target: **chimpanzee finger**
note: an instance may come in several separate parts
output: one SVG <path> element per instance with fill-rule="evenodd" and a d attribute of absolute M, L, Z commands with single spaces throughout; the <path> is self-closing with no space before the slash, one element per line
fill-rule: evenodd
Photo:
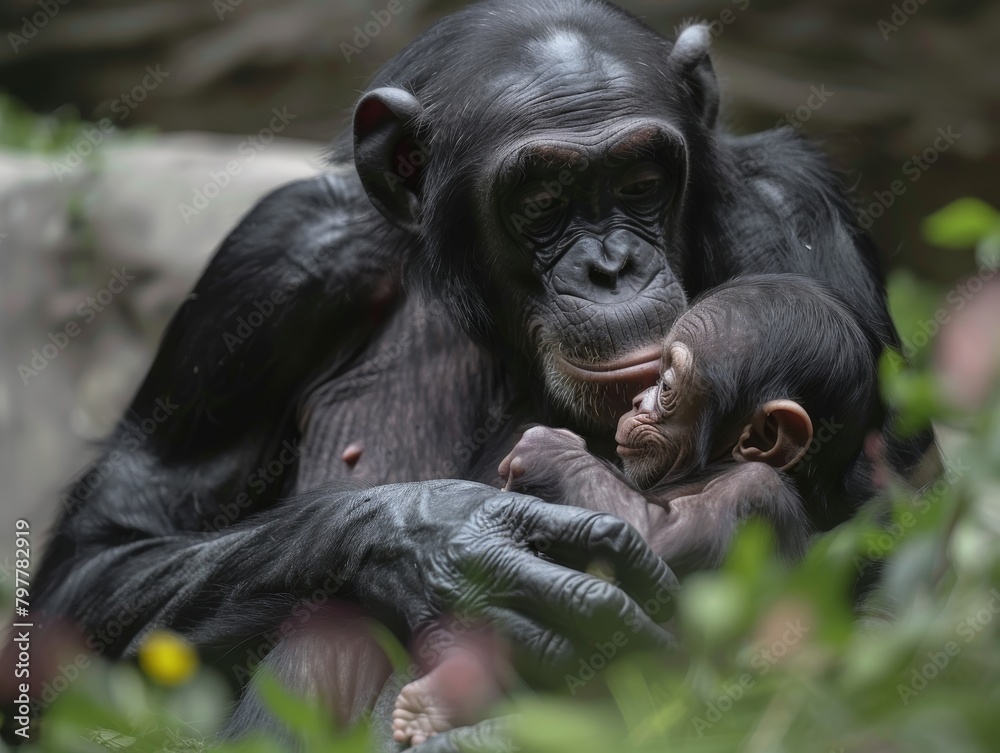
<path fill-rule="evenodd" d="M 508 640 L 514 666 L 519 675 L 529 681 L 532 685 L 541 684 L 564 669 L 571 667 L 581 647 L 565 635 L 543 625 L 538 621 L 510 609 L 495 607 L 486 607 L 481 614 L 494 629 Z"/>
<path fill-rule="evenodd" d="M 573 690 L 572 680 L 580 682 L 580 666 L 600 667 L 638 645 L 643 639 L 636 639 L 630 631 L 621 629 L 611 632 L 604 641 L 577 635 L 576 639 L 556 628 L 546 627 L 541 621 L 529 618 L 510 609 L 489 608 L 482 614 L 496 630 L 509 640 L 511 663 L 518 676 L 528 683 L 530 687 L 538 689 L 545 688 L 557 691 Z"/>
<path fill-rule="evenodd" d="M 590 650 L 597 644 L 616 639 L 618 648 L 643 649 L 675 645 L 672 635 L 658 625 L 619 587 L 600 578 L 547 561 L 525 552 L 519 552 L 498 563 L 494 572 L 495 580 L 491 596 L 493 604 L 510 609 L 540 624 L 554 634 L 568 637 L 578 650 Z"/>
<path fill-rule="evenodd" d="M 486 504 L 509 505 L 506 515 L 515 515 L 524 530 L 523 537 L 535 550 L 558 563 L 582 571 L 594 567 L 611 569 L 608 575 L 619 583 L 622 589 L 659 622 L 665 622 L 673 616 L 675 606 L 673 596 L 679 588 L 677 578 L 666 564 L 643 540 L 636 530 L 619 518 L 578 508 L 544 503 L 534 498 L 517 496 L 491 500 Z"/>

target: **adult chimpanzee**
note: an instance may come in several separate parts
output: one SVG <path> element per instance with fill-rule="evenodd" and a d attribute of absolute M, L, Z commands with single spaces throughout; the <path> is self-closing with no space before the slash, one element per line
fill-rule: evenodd
<path fill-rule="evenodd" d="M 719 566 L 739 523 L 755 516 L 769 523 L 780 552 L 790 562 L 802 557 L 812 532 L 827 530 L 849 517 L 872 493 L 871 463 L 862 450 L 868 433 L 879 429 L 883 420 L 876 364 L 883 345 L 868 326 L 821 284 L 795 274 L 746 275 L 711 290 L 679 318 L 663 341 L 660 380 L 635 398 L 632 410 L 621 416 L 615 438 L 625 471 L 587 452 L 585 439 L 569 430 L 538 426 L 527 430 L 498 468 L 507 489 L 619 516 L 629 522 L 677 574 Z M 475 641 L 452 643 L 429 673 L 403 687 L 395 703 L 393 725 L 396 741 L 418 743 L 475 716 L 504 689 L 504 667 Z M 814 427 L 836 420 L 836 441 L 814 441 Z"/>
<path fill-rule="evenodd" d="M 203 648 L 242 683 L 261 651 L 273 646 L 266 662 L 293 687 L 329 693 L 337 710 L 349 716 L 366 707 L 376 685 L 375 651 L 355 651 L 353 663 L 330 666 L 328 627 L 357 621 L 306 617 L 302 603 L 337 599 L 357 605 L 403 637 L 456 605 L 483 615 L 512 641 L 522 667 L 557 665 L 629 622 L 638 646 L 668 639 L 658 626 L 673 576 L 633 529 L 616 517 L 553 504 L 475 483 L 480 462 L 502 456 L 501 416 L 514 414 L 578 429 L 610 454 L 614 422 L 636 391 L 657 379 L 661 340 L 690 296 L 744 272 L 789 271 L 824 280 L 873 323 L 885 341 L 894 340 L 873 252 L 825 162 L 788 129 L 737 139 L 721 132 L 707 29 L 692 25 L 672 42 L 603 0 L 496 0 L 467 8 L 435 25 L 379 71 L 357 106 L 352 130 L 337 142 L 330 172 L 279 190 L 262 200 L 228 237 L 171 323 L 149 373 L 105 452 L 76 488 L 51 540 L 37 581 L 39 606 L 84 628 L 90 646 L 109 657 L 132 653 L 149 629 L 167 625 Z M 598 557 L 614 568 L 617 586 L 583 572 Z M 449 316 L 427 315 L 414 287 L 446 305 Z M 138 428 L 158 404 L 171 410 L 150 434 Z M 336 478 L 365 480 L 371 488 L 323 488 Z M 898 446 L 900 469 L 915 461 L 920 447 Z M 240 317 L 256 324 L 251 334 L 235 326 Z M 239 711 L 237 724 L 256 723 Z"/>

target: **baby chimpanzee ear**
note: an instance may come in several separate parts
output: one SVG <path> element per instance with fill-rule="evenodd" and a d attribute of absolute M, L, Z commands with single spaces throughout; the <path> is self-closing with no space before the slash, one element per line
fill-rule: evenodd
<path fill-rule="evenodd" d="M 813 438 L 813 424 L 805 410 L 796 402 L 784 399 L 771 401 L 763 405 L 746 426 L 733 452 L 733 457 L 738 460 L 763 462 L 779 470 L 785 471 L 790 469 L 802 459 L 808 450 Z"/>

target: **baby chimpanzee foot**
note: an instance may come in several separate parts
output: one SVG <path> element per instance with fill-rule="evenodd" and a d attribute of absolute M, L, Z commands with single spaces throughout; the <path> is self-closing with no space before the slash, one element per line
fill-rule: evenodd
<path fill-rule="evenodd" d="M 406 685 L 399 694 L 392 716 L 393 739 L 399 743 L 418 745 L 424 742 L 433 735 L 452 729 L 453 725 L 450 710 L 445 703 L 435 691 L 437 682 L 434 671 L 427 675 Z"/>
<path fill-rule="evenodd" d="M 423 677 L 404 686 L 400 692 L 392 716 L 393 739 L 397 742 L 418 745 L 435 735 L 451 729 L 480 721 L 480 714 L 490 705 L 500 698 L 503 692 L 501 678 L 489 655 L 481 656 L 469 648 L 456 646 L 449 649 L 436 667 Z"/>

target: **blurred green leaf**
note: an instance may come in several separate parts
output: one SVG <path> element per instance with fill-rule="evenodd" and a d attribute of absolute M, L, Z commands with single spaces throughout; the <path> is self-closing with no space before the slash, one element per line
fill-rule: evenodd
<path fill-rule="evenodd" d="M 879 367 L 880 379 L 885 400 L 897 410 L 896 429 L 905 436 L 911 435 L 930 426 L 931 420 L 942 411 L 942 407 L 937 382 L 932 374 L 911 369 L 896 351 L 888 350 L 883 354 Z"/>
<path fill-rule="evenodd" d="M 925 219 L 922 228 L 924 235 L 929 242 L 942 247 L 954 249 L 973 248 L 983 237 L 1000 232 L 1000 212 L 982 200 L 970 196 L 954 201 Z"/>
<path fill-rule="evenodd" d="M 286 724 L 288 729 L 305 742 L 307 750 L 321 750 L 323 740 L 327 740 L 332 736 L 333 728 L 329 714 L 321 706 L 317 699 L 305 699 L 288 692 L 277 679 L 268 674 L 258 673 L 260 694 L 264 702 L 278 718 Z"/>

